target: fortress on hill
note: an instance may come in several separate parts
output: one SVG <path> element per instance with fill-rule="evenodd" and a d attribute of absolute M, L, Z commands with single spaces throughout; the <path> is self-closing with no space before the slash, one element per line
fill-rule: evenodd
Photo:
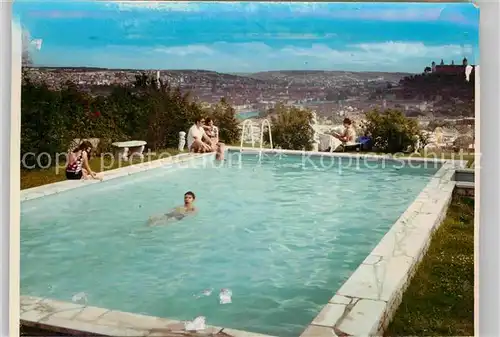
<path fill-rule="evenodd" d="M 425 67 L 424 73 L 448 74 L 464 74 L 465 70 L 465 68 L 468 64 L 468 62 L 467 58 L 464 58 L 461 65 L 455 65 L 453 60 L 451 64 L 445 64 L 442 58 L 441 61 L 439 65 L 438 65 L 433 61 L 431 65 L 431 67 Z M 474 65 L 471 66 L 474 68 Z"/>

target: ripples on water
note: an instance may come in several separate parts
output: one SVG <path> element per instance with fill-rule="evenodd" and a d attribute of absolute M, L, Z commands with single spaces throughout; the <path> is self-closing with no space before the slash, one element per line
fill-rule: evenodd
<path fill-rule="evenodd" d="M 200 315 L 207 317 L 207 324 L 230 327 L 282 336 L 298 335 L 366 256 L 426 184 L 436 169 L 354 169 L 333 167 L 327 171 L 305 165 L 298 158 L 264 159 L 259 166 L 255 156 L 243 156 L 240 169 L 232 163 L 227 167 L 170 171 L 160 169 L 23 203 L 21 235 L 21 285 L 23 294 L 47 296 L 69 301 L 75 293 L 84 292 L 90 305 L 166 317 L 188 320 Z M 189 190 L 196 192 L 199 214 L 167 226 L 145 227 L 148 216 L 161 213 L 182 202 L 184 193 Z M 193 294 L 209 289 L 230 288 L 233 294 L 233 304 L 220 305 L 217 295 L 194 298 Z"/>

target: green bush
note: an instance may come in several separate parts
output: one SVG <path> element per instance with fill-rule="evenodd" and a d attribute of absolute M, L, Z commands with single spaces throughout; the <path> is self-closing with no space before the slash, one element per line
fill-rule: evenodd
<path fill-rule="evenodd" d="M 389 153 L 393 153 L 406 151 L 409 146 L 413 146 L 415 142 L 415 136 L 423 137 L 417 121 L 406 117 L 401 111 L 389 109 L 383 112 L 380 112 L 376 110 L 368 112 L 365 116 L 366 120 L 362 126 L 366 135 L 370 135 L 373 140 L 373 145 L 379 151 Z"/>
<path fill-rule="evenodd" d="M 270 111 L 271 115 L 271 122 L 273 146 L 284 149 L 297 150 L 312 150 L 313 144 L 314 131 L 311 125 L 312 117 L 312 112 L 311 111 L 294 107 L 286 107 L 280 104 Z M 267 130 L 264 137 L 265 142 L 270 138 Z"/>
<path fill-rule="evenodd" d="M 179 131 L 186 131 L 198 116 L 208 114 L 196 103 L 191 101 L 188 94 L 184 94 L 178 89 L 144 75 L 136 76 L 135 85 L 128 87 L 113 86 L 107 95 L 91 95 L 81 91 L 72 83 L 68 83 L 58 90 L 53 90 L 43 84 L 34 84 L 25 76 L 22 87 L 21 124 L 21 159 L 26 152 L 38 154 L 44 152 L 54 156 L 58 153 L 67 153 L 74 139 L 97 138 L 101 140 L 96 153 L 111 151 L 111 142 L 136 139 L 147 141 L 148 147 L 154 150 L 169 147 L 177 147 Z M 217 122 L 222 140 L 231 143 L 239 138 L 239 129 L 233 108 L 223 100 L 210 112 Z M 32 155 L 24 158 L 27 165 L 38 165 Z M 48 163 L 38 163 L 44 165 Z"/>

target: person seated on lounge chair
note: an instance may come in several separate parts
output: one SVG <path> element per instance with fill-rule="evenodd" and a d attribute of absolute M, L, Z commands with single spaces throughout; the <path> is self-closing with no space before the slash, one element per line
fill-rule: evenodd
<path fill-rule="evenodd" d="M 202 118 L 198 118 L 193 126 L 189 129 L 187 137 L 187 145 L 190 152 L 201 153 L 211 152 L 214 151 L 213 147 L 210 145 L 212 141 L 205 131 L 203 127 L 205 120 Z"/>
<path fill-rule="evenodd" d="M 349 145 L 349 143 L 353 144 L 356 140 L 356 134 L 353 126 L 352 125 L 352 121 L 348 118 L 343 119 L 344 131 L 342 134 L 334 133 L 333 136 L 338 139 L 345 145 Z"/>

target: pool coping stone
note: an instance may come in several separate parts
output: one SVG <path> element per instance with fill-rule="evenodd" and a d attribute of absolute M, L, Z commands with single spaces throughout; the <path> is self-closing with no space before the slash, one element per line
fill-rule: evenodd
<path fill-rule="evenodd" d="M 406 156 L 402 156 L 400 157 L 389 154 L 378 154 L 358 152 L 357 153 L 347 152 L 327 152 L 313 151 L 293 150 L 260 148 L 248 147 L 226 146 L 226 149 L 230 151 L 251 154 L 265 153 L 272 154 L 279 154 L 302 155 L 308 157 L 332 157 L 334 158 L 374 160 L 381 161 L 404 162 L 432 162 L 436 163 L 455 162 L 463 162 L 464 166 L 460 165 L 460 171 L 466 168 L 467 160 L 436 158 L 415 156 L 411 153 Z"/>
<path fill-rule="evenodd" d="M 187 336 L 209 336 L 232 337 L 273 337 L 266 335 L 207 325 L 203 331 L 185 331 L 184 322 L 170 319 L 118 311 L 69 302 L 60 301 L 52 299 L 30 296 L 21 296 L 20 307 L 20 324 L 44 330 L 75 335 L 89 334 L 100 336 L 146 336 L 150 337 Z"/>
<path fill-rule="evenodd" d="M 180 165 L 185 164 L 193 160 L 213 157 L 214 153 L 200 154 L 183 153 L 177 155 L 162 159 L 155 160 L 127 166 L 101 172 L 103 178 L 103 182 L 122 177 L 162 167 L 171 167 L 175 165 Z M 66 180 L 58 182 L 39 186 L 27 189 L 21 190 L 20 198 L 21 202 L 59 193 L 73 189 L 101 183 L 99 180 Z"/>
<path fill-rule="evenodd" d="M 242 153 L 254 152 L 348 158 L 362 158 L 377 160 L 432 162 L 443 164 L 413 202 L 393 225 L 378 244 L 328 302 L 316 317 L 299 337 L 353 336 L 370 336 L 381 335 L 385 330 L 401 301 L 403 293 L 415 271 L 416 267 L 428 248 L 432 234 L 445 217 L 456 184 L 453 180 L 455 170 L 466 167 L 466 161 L 428 158 L 397 158 L 381 155 L 365 155 L 345 153 L 312 152 L 247 148 L 242 148 Z M 44 298 L 29 296 L 21 296 L 21 323 L 28 326 L 55 331 L 81 334 L 86 333 L 105 336 L 168 336 L 167 333 L 182 335 L 186 333 L 183 321 L 118 311 Z M 108 180 L 173 164 L 185 163 L 195 159 L 214 156 L 210 153 L 200 155 L 184 154 L 103 172 L 104 179 Z M 25 201 L 100 182 L 98 181 L 63 181 L 21 191 L 21 201 Z M 194 336 L 210 335 L 215 336 L 246 337 L 273 337 L 268 335 L 238 330 L 207 326 L 204 331 L 192 334 Z M 228 146 L 231 152 L 241 148 Z"/>

